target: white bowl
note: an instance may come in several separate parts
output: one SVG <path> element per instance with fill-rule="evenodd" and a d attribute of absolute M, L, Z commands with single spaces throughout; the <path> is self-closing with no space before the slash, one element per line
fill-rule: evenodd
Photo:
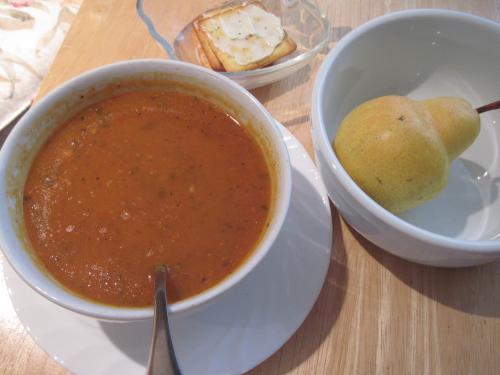
<path fill-rule="evenodd" d="M 24 223 L 22 211 L 22 198 L 25 179 L 36 152 L 55 128 L 80 109 L 99 99 L 110 95 L 110 85 L 116 90 L 127 87 L 124 82 L 140 79 L 166 79 L 202 87 L 205 92 L 211 93 L 211 98 L 222 105 L 240 119 L 244 116 L 265 139 L 266 147 L 277 167 L 276 190 L 273 213 L 270 225 L 254 251 L 238 269 L 215 286 L 195 296 L 169 305 L 170 313 L 186 313 L 214 300 L 235 285 L 251 272 L 266 255 L 282 226 L 288 209 L 291 190 L 291 173 L 288 153 L 283 139 L 274 119 L 256 99 L 238 84 L 214 72 L 191 64 L 161 60 L 133 60 L 105 66 L 78 76 L 48 94 L 27 113 L 11 132 L 0 153 L 0 246 L 9 263 L 28 284 L 42 295 L 64 307 L 86 315 L 109 320 L 136 320 L 153 317 L 153 308 L 127 308 L 102 305 L 79 297 L 66 289 L 48 275 L 30 254 L 30 242 L 24 234 Z"/>
<path fill-rule="evenodd" d="M 389 14 L 373 20 L 352 31 L 330 52 L 319 71 L 314 87 L 312 108 L 313 138 L 318 165 L 331 198 L 345 219 L 368 240 L 396 255 L 411 261 L 430 265 L 456 267 L 484 263 L 500 258 L 500 198 L 498 192 L 500 177 L 499 145 L 500 139 L 500 110 L 481 114 L 482 126 L 480 135 L 473 145 L 457 160 L 452 163 L 448 186 L 437 198 L 402 215 L 397 216 L 383 209 L 357 186 L 341 165 L 330 145 L 338 126 L 347 113 L 361 103 L 372 98 L 390 94 L 405 95 L 415 99 L 421 99 L 439 96 L 461 96 L 470 101 L 474 107 L 500 99 L 500 25 L 492 21 L 466 14 L 443 10 L 411 10 Z"/>

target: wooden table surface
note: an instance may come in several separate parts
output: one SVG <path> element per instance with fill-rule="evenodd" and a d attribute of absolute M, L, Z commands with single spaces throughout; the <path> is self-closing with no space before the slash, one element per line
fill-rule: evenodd
<path fill-rule="evenodd" d="M 329 272 L 320 296 L 310 315 L 289 341 L 276 353 L 254 370 L 253 374 L 500 374 L 500 262 L 466 269 L 440 269 L 412 264 L 388 254 L 365 240 L 344 222 L 334 209 L 332 217 L 334 228 L 334 241 Z M 134 0 L 85 0 L 50 71 L 43 81 L 39 96 L 78 73 L 100 65 L 120 60 L 145 57 L 165 57 L 164 53 L 149 35 L 136 13 Z M 410 8 L 436 7 L 460 10 L 500 21 L 500 0 L 338 0 L 324 2 L 322 6 L 334 26 L 331 47 L 350 30 L 372 18 L 391 11 Z M 310 98 L 315 74 L 323 58 L 323 53 L 308 67 L 281 82 L 252 91 L 255 95 L 283 125 L 287 126 L 311 153 L 310 118 Z M 58 375 L 68 373 L 37 347 L 17 318 L 9 299 L 6 286 L 0 276 L 0 374 L 45 374 Z M 180 15 L 189 8 L 189 0 L 162 1 L 173 7 L 177 3 Z M 167 21 L 173 23 L 182 20 L 180 16 Z"/>

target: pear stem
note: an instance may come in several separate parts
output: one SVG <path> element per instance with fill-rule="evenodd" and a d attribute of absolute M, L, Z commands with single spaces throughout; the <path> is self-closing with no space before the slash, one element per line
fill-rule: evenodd
<path fill-rule="evenodd" d="M 497 109 L 500 109 L 500 100 L 485 105 L 480 107 L 476 108 L 477 113 L 481 113 Z"/>

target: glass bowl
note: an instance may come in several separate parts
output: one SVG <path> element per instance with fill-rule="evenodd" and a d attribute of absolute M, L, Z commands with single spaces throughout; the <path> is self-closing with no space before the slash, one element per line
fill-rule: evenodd
<path fill-rule="evenodd" d="M 263 68 L 240 72 L 220 72 L 224 75 L 248 89 L 264 86 L 282 79 L 307 65 L 321 50 L 327 46 L 331 35 L 331 27 L 329 22 L 315 3 L 309 0 L 260 0 L 267 10 L 280 18 L 283 26 L 287 33 L 297 44 L 297 48 L 293 53 L 278 60 L 272 65 Z M 201 14 L 222 6 L 245 4 L 249 1 L 237 0 L 223 3 L 219 0 L 197 1 L 186 1 L 173 7 L 167 1 L 147 0 L 137 0 L 137 12 L 146 25 L 152 37 L 158 41 L 170 58 L 201 65 L 195 44 L 192 39 L 192 21 Z"/>

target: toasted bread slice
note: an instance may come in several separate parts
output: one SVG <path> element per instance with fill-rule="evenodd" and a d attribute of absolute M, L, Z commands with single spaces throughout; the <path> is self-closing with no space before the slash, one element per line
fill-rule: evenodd
<path fill-rule="evenodd" d="M 204 67 L 211 69 L 213 69 L 202 47 L 200 42 L 194 29 L 192 31 L 192 40 L 195 45 L 195 54 L 197 58 L 197 62 L 203 66 Z"/>
<path fill-rule="evenodd" d="M 277 60 L 292 53 L 297 47 L 294 41 L 285 34 L 285 36 L 281 43 L 277 46 L 275 48 L 272 54 L 262 59 L 255 62 L 244 65 L 238 64 L 234 57 L 220 50 L 216 49 L 216 54 L 219 59 L 227 72 L 234 72 L 251 70 L 269 66 Z"/>
<path fill-rule="evenodd" d="M 209 43 L 207 35 L 200 30 L 199 22 L 200 18 L 199 16 L 193 23 L 193 40 L 198 42 L 199 53 L 200 61 L 203 65 L 214 70 L 219 71 L 224 71 L 224 68 L 213 51 Z"/>
<path fill-rule="evenodd" d="M 223 19 L 227 22 L 230 17 L 234 17 L 236 12 L 240 11 L 246 7 L 253 5 L 259 7 L 265 11 L 265 9 L 260 2 L 253 2 L 240 6 L 224 8 L 200 16 L 193 24 L 199 41 L 210 65 L 215 70 L 224 70 L 228 72 L 236 72 L 257 69 L 271 64 L 275 61 L 293 52 L 297 47 L 295 42 L 283 31 L 283 37 L 279 43 L 266 55 L 262 58 L 258 59 L 247 58 L 249 62 L 243 64 L 239 63 L 235 53 L 232 54 L 219 48 L 216 42 L 217 38 L 226 38 L 230 43 L 231 40 L 218 25 L 220 25 Z M 244 39 L 244 43 L 248 44 L 248 48 L 240 48 L 239 52 L 250 54 L 252 51 L 252 46 L 262 44 L 262 38 L 255 35 L 248 35 Z"/>
<path fill-rule="evenodd" d="M 206 11 L 196 18 L 193 22 L 193 40 L 197 45 L 198 54 L 200 62 L 203 66 L 210 68 L 217 71 L 223 71 L 225 70 L 223 66 L 220 62 L 210 46 L 209 40 L 207 34 L 202 31 L 200 27 L 200 21 L 214 16 L 228 10 L 234 8 L 234 6 L 225 6 L 222 8 L 217 8 Z"/>

